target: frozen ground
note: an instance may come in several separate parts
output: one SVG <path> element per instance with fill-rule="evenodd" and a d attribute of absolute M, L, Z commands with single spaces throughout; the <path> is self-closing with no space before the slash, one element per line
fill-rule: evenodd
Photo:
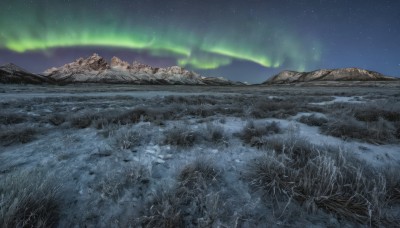
<path fill-rule="evenodd" d="M 161 87 L 147 86 L 124 87 L 114 91 L 109 87 L 90 88 L 60 87 L 2 86 L 0 96 L 0 178 L 4 180 L 0 187 L 0 223 L 5 226 L 39 224 L 35 219 L 51 214 L 40 222 L 58 227 L 263 227 L 293 226 L 322 227 L 381 226 L 392 227 L 399 223 L 400 178 L 393 174 L 399 172 L 400 158 L 400 92 L 393 88 L 335 88 L 239 87 L 235 88 L 217 87 Z M 57 189 L 51 202 L 55 204 L 43 212 L 27 208 L 21 211 L 18 206 L 22 202 L 33 207 L 23 189 L 49 191 L 39 183 L 47 183 Z M 304 188 L 306 180 L 316 184 L 313 188 L 327 188 L 323 191 L 312 191 Z M 319 185 L 330 176 L 334 181 L 324 186 Z M 312 177 L 305 170 L 317 168 Z M 8 183 L 21 183 L 10 190 Z M 284 182 L 296 173 L 296 179 Z M 344 187 L 354 183 L 357 187 Z M 322 172 L 325 166 L 331 168 Z M 349 170 L 354 170 L 354 178 Z"/>
<path fill-rule="evenodd" d="M 362 100 L 362 97 L 354 96 L 355 97 L 350 97 L 334 96 L 334 99 L 330 101 L 326 101 L 313 103 L 311 104 L 318 105 L 328 105 L 336 103 L 361 103 L 366 102 Z"/>

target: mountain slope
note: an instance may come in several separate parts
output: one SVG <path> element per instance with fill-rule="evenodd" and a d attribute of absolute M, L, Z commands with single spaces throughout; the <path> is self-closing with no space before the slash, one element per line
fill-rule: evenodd
<path fill-rule="evenodd" d="M 284 71 L 272 77 L 262 84 L 281 84 L 302 82 L 323 81 L 379 81 L 398 80 L 395 78 L 386 76 L 377 72 L 356 68 L 343 68 L 339 69 L 325 69 L 308 72 Z"/>
<path fill-rule="evenodd" d="M 180 67 L 175 66 L 164 68 L 156 68 L 135 62 L 131 66 L 128 62 L 123 61 L 116 57 L 113 57 L 110 64 L 103 58 L 96 54 L 94 54 L 86 59 L 80 58 L 73 62 L 58 68 L 53 68 L 46 70 L 44 74 L 48 77 L 58 82 L 67 83 L 112 83 L 135 84 L 171 84 L 194 85 L 229 85 L 240 84 L 221 78 L 204 77 L 194 72 L 186 70 Z"/>
<path fill-rule="evenodd" d="M 48 83 L 52 81 L 49 79 L 40 75 L 30 73 L 22 68 L 15 65 L 11 63 L 1 66 L 0 67 L 0 83 L 9 83 L 38 84 L 46 82 Z"/>

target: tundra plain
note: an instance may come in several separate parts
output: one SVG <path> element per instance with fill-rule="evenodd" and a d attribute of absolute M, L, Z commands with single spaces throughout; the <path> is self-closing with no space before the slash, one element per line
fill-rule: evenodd
<path fill-rule="evenodd" d="M 60 86 L 40 85 L 0 85 L 0 226 L 5 227 L 279 227 L 283 226 L 330 227 L 376 226 L 393 227 L 400 223 L 400 86 L 373 85 L 369 86 L 348 85 L 278 86 L 189 86 L 103 85 L 87 84 Z"/>

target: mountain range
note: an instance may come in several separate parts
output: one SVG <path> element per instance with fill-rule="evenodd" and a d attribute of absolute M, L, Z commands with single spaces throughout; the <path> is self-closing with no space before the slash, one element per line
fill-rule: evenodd
<path fill-rule="evenodd" d="M 117 57 L 113 57 L 110 64 L 102 57 L 97 54 L 94 54 L 86 59 L 81 58 L 57 68 L 55 67 L 48 69 L 42 74 L 33 74 L 13 64 L 7 64 L 0 67 L 0 83 L 27 83 L 31 84 L 48 83 L 60 84 L 79 83 L 100 83 L 123 84 L 180 85 L 241 85 L 244 83 L 231 81 L 220 77 L 205 77 L 193 72 L 177 66 L 162 68 L 157 68 L 147 65 L 135 62 L 132 64 L 123 61 Z"/>
<path fill-rule="evenodd" d="M 117 57 L 112 57 L 110 64 L 103 58 L 97 54 L 94 54 L 86 59 L 81 58 L 57 68 L 55 67 L 48 69 L 42 74 L 34 74 L 27 71 L 22 68 L 10 63 L 0 67 L 0 83 L 15 83 L 38 84 L 44 83 L 55 84 L 86 83 L 134 84 L 185 85 L 244 85 L 244 83 L 231 81 L 221 77 L 205 77 L 196 73 L 177 66 L 162 68 L 158 68 L 135 62 L 133 64 L 123 61 Z M 325 69 L 308 72 L 284 71 L 270 78 L 261 84 L 267 85 L 274 84 L 288 84 L 301 82 L 330 81 L 383 81 L 398 80 L 397 78 L 389 77 L 377 72 L 356 68 L 344 68 L 340 69 Z"/>
<path fill-rule="evenodd" d="M 261 84 L 286 84 L 303 82 L 324 81 L 383 81 L 398 80 L 397 78 L 386 76 L 380 73 L 373 71 L 366 70 L 357 68 L 343 68 L 339 69 L 323 69 L 310 72 L 283 71 L 276 75 L 270 78 Z"/>
<path fill-rule="evenodd" d="M 233 82 L 223 78 L 207 77 L 202 76 L 192 71 L 187 70 L 178 66 L 174 66 L 165 68 L 157 68 L 147 65 L 135 62 L 133 64 L 123 61 L 117 57 L 113 57 L 110 64 L 103 58 L 96 54 L 94 54 L 86 59 L 80 58 L 73 62 L 57 68 L 52 68 L 45 71 L 44 75 L 52 79 L 57 82 L 68 83 L 89 83 L 142 84 L 165 84 L 198 85 L 229 85 L 242 84 L 237 82 Z"/>

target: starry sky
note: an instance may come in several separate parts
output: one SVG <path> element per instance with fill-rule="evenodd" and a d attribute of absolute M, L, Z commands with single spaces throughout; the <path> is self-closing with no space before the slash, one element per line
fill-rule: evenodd
<path fill-rule="evenodd" d="M 269 77 L 283 70 L 309 71 L 324 68 L 358 67 L 377 71 L 392 76 L 400 76 L 400 0 L 394 0 L 162 0 L 0 0 L 0 64 L 12 62 L 32 72 L 39 73 L 50 67 L 63 65 L 80 57 L 88 57 L 94 52 L 108 59 L 117 56 L 130 63 L 136 61 L 159 67 L 178 65 L 208 76 L 222 76 L 228 79 L 256 83 L 264 81 Z"/>

